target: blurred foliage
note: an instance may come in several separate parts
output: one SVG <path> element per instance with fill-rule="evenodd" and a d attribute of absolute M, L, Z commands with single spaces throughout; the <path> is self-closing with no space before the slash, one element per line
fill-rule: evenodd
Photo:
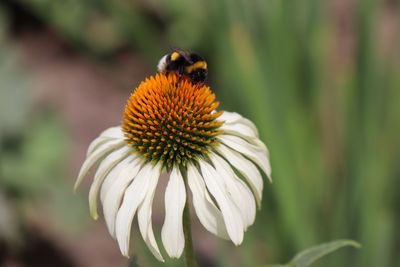
<path fill-rule="evenodd" d="M 0 117 L 0 139 L 6 134 L 12 135 L 21 131 L 21 129 L 26 121 L 28 111 L 26 90 L 27 86 L 25 79 L 21 79 L 18 64 L 18 55 L 16 51 L 10 48 L 7 42 L 6 30 L 7 24 L 6 16 L 3 10 L 0 8 L 0 43 L 1 47 L 0 52 L 0 78 L 1 82 L 0 93 L 0 104 L 1 108 Z"/>
<path fill-rule="evenodd" d="M 20 140 L 16 145 L 16 140 L 6 140 L 6 144 L 3 147 L 3 158 L 0 164 L 3 176 L 2 185 L 10 191 L 20 196 L 29 197 L 51 189 L 54 179 L 63 167 L 63 160 L 65 156 L 65 143 L 60 142 L 61 130 L 55 121 L 51 119 L 42 119 L 29 127 L 29 136 L 19 136 L 24 140 Z M 19 145 L 18 149 L 12 146 Z M 15 150 L 19 150 L 17 153 Z"/>
<path fill-rule="evenodd" d="M 0 164 L 1 166 L 4 158 L 4 148 L 6 135 L 12 136 L 18 133 L 22 126 L 26 112 L 25 108 L 26 105 L 22 105 L 14 114 L 15 107 L 9 100 L 10 98 L 14 100 L 18 97 L 22 104 L 25 104 L 25 99 L 23 95 L 23 90 L 17 90 L 22 87 L 20 83 L 15 91 L 13 87 L 14 82 L 22 81 L 15 78 L 17 69 L 15 59 L 16 55 L 9 48 L 5 48 L 6 38 L 6 16 L 2 9 L 0 9 L 0 42 L 1 46 L 0 55 L 0 78 L 1 82 L 0 93 L 0 104 L 1 108 L 0 117 Z M 11 244 L 17 244 L 21 240 L 18 215 L 12 202 L 10 202 L 8 196 L 6 195 L 4 181 L 6 177 L 1 168 L 0 169 L 0 246 L 4 242 Z"/>
<path fill-rule="evenodd" d="M 64 127 L 56 115 L 49 111 L 32 108 L 29 86 L 29 71 L 22 66 L 18 47 L 13 45 L 6 36 L 6 13 L 0 8 L 0 41 L 1 45 L 0 54 L 0 105 L 1 109 L 0 116 L 0 251 L 4 246 L 12 250 L 23 248 L 28 241 L 24 235 L 30 227 L 28 218 L 32 215 L 39 217 L 44 210 L 54 214 L 54 220 L 50 221 L 55 225 L 63 225 L 67 233 L 77 227 L 76 223 L 71 225 L 83 208 L 82 199 L 76 198 L 71 202 L 72 192 L 69 184 L 63 179 L 65 175 L 67 148 L 67 138 Z M 64 209 L 67 204 L 69 209 Z"/>
<path fill-rule="evenodd" d="M 217 93 L 223 108 L 243 113 L 258 125 L 261 135 L 270 148 L 274 181 L 272 185 L 266 183 L 262 209 L 259 213 L 255 225 L 249 229 L 244 243 L 238 250 L 221 244 L 218 266 L 260 266 L 268 262 L 282 262 L 304 247 L 338 238 L 352 238 L 363 244 L 363 250 L 358 253 L 343 251 L 319 262 L 314 266 L 399 266 L 400 238 L 398 228 L 400 224 L 400 196 L 397 191 L 400 185 L 400 97 L 399 6 L 397 1 L 358 0 L 351 3 L 331 1 L 306 0 L 302 1 L 263 0 L 247 1 L 240 0 L 170 1 L 137 1 L 19 0 L 21 4 L 38 16 L 46 25 L 79 51 L 101 57 L 110 56 L 122 49 L 133 49 L 146 56 L 152 66 L 172 46 L 189 48 L 202 54 L 209 63 L 211 85 Z M 40 156 L 47 160 L 53 155 L 63 153 L 61 148 L 53 147 L 46 151 L 31 151 L 49 136 L 58 136 L 55 124 L 49 126 L 35 127 L 38 140 L 25 143 L 23 167 L 29 169 L 34 163 L 42 164 L 39 159 L 28 162 L 30 157 Z M 155 266 L 152 257 L 139 257 L 142 266 Z M 22 118 L 25 111 L 18 109 L 5 113 Z M 149 255 L 143 247 L 137 246 L 138 255 Z M 12 175 L 23 176 L 25 171 L 21 169 Z M 20 164 L 11 157 L 6 160 L 16 165 Z M 11 105 L 25 108 L 26 104 L 16 103 Z M 2 66 L 7 65 L 8 59 L 0 61 Z M 396 29 L 385 35 L 389 27 Z M 48 175 L 52 170 L 42 170 Z M 14 123 L 19 119 L 9 119 Z M 173 263 L 164 266 L 177 266 Z M 39 176 L 40 171 L 33 171 Z"/>

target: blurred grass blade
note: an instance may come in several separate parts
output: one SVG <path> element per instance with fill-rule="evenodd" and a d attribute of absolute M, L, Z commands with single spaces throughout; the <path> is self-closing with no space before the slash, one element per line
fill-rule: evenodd
<path fill-rule="evenodd" d="M 315 246 L 305 250 L 296 255 L 288 265 L 288 266 L 299 267 L 305 267 L 309 266 L 316 261 L 324 256 L 333 252 L 340 248 L 347 246 L 352 246 L 356 248 L 360 248 L 361 246 L 360 244 L 352 240 L 338 240 L 330 242 Z"/>

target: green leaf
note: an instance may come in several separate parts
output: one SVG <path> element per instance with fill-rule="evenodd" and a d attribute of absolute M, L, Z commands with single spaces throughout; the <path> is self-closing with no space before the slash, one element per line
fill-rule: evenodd
<path fill-rule="evenodd" d="M 360 244 L 352 240 L 338 240 L 330 242 L 315 246 L 305 250 L 296 255 L 289 264 L 289 266 L 298 267 L 304 267 L 309 266 L 316 261 L 324 256 L 333 252 L 340 248 L 347 246 L 352 246 L 356 248 L 360 248 L 361 246 Z"/>
<path fill-rule="evenodd" d="M 361 246 L 359 243 L 352 240 L 338 240 L 318 245 L 305 250 L 297 254 L 289 263 L 282 265 L 268 265 L 268 267 L 305 267 L 309 266 L 324 256 L 333 252 L 340 248 L 347 246 L 351 246 L 356 248 L 360 248 Z"/>

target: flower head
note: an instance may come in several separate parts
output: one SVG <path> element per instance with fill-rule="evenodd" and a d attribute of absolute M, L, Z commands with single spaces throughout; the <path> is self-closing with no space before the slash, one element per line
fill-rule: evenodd
<path fill-rule="evenodd" d="M 236 246 L 242 242 L 244 232 L 255 220 L 256 206 L 261 204 L 263 185 L 261 170 L 270 178 L 271 170 L 266 146 L 260 141 L 256 127 L 252 122 L 236 113 L 216 111 L 219 104 L 210 88 L 202 83 L 195 84 L 185 77 L 174 74 L 158 74 L 143 81 L 131 95 L 126 105 L 122 125 L 105 130 L 89 146 L 86 159 L 81 168 L 75 187 L 79 185 L 88 172 L 95 164 L 99 163 L 89 194 L 90 215 L 98 219 L 97 200 L 99 193 L 107 226 L 111 235 L 117 240 L 123 255 L 129 256 L 131 228 L 135 214 L 138 218 L 139 229 L 144 241 L 158 260 L 164 261 L 154 236 L 151 217 L 154 194 L 161 174 L 166 172 L 169 178 L 164 197 L 166 214 L 161 233 L 162 241 L 169 256 L 178 258 L 182 253 L 185 243 L 182 221 L 183 210 L 187 201 L 187 192 L 191 192 L 196 215 L 203 226 L 212 233 L 222 238 L 231 240 Z"/>
<path fill-rule="evenodd" d="M 219 141 L 216 137 L 223 132 L 220 127 L 224 122 L 216 120 L 223 112 L 213 112 L 218 107 L 219 103 L 215 101 L 215 94 L 206 86 L 192 83 L 186 79 L 181 79 L 176 75 L 167 75 L 160 74 L 141 83 L 129 99 L 126 106 L 122 126 L 127 142 L 140 154 L 144 156 L 147 160 L 155 163 L 159 162 L 169 171 L 174 167 L 185 166 L 190 162 L 194 162 L 199 158 L 204 158 Z"/>

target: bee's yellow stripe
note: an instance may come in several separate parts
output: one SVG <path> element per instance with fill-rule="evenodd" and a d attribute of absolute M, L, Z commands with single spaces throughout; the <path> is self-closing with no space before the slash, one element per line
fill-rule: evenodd
<path fill-rule="evenodd" d="M 180 56 L 181 55 L 177 52 L 173 52 L 171 55 L 171 59 L 172 61 L 176 61 Z"/>
<path fill-rule="evenodd" d="M 204 61 L 199 61 L 187 67 L 186 68 L 186 72 L 189 73 L 193 72 L 194 70 L 201 69 L 207 69 L 207 63 Z"/>

